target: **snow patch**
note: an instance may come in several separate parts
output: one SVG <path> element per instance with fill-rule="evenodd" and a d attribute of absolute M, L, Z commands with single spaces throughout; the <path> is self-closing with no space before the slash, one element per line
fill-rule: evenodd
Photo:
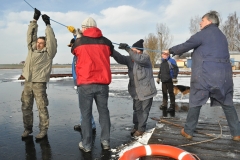
<path fill-rule="evenodd" d="M 149 140 L 153 133 L 155 129 L 154 127 L 153 129 L 147 130 L 143 135 L 143 136 L 137 139 L 130 144 L 126 144 L 124 147 L 120 147 L 122 148 L 119 152 L 118 154 L 120 158 L 126 151 L 127 151 L 139 146 L 147 145 Z M 115 150 L 111 150 L 112 152 Z"/>

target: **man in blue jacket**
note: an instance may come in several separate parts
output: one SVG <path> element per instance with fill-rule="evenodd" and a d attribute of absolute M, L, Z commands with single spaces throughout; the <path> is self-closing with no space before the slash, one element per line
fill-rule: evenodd
<path fill-rule="evenodd" d="M 160 109 L 166 109 L 168 104 L 168 95 L 169 93 L 170 101 L 170 106 L 167 110 L 167 112 L 174 112 L 175 110 L 175 98 L 173 84 L 173 79 L 176 79 L 177 77 L 178 72 L 178 68 L 175 60 L 171 58 L 169 53 L 162 53 L 162 57 L 161 61 L 160 68 L 158 75 L 157 83 L 159 84 L 161 79 L 162 85 L 162 91 L 163 97 L 162 104 L 160 107 Z"/>
<path fill-rule="evenodd" d="M 219 23 L 218 13 L 215 11 L 211 11 L 203 16 L 201 21 L 200 26 L 201 31 L 197 33 L 184 43 L 173 47 L 166 51 L 173 55 L 180 55 L 194 48 L 194 52 L 192 54 L 192 67 L 191 65 L 192 72 L 191 77 L 189 105 L 189 110 L 184 129 L 181 130 L 181 134 L 188 139 L 192 139 L 193 133 L 197 125 L 201 107 L 210 98 L 211 102 L 211 106 L 221 105 L 225 114 L 230 130 L 231 135 L 233 136 L 232 139 L 236 141 L 240 141 L 240 124 L 236 110 L 233 104 L 233 88 L 232 69 L 230 61 L 230 56 L 228 48 L 228 43 L 225 35 L 221 31 L 218 27 Z"/>

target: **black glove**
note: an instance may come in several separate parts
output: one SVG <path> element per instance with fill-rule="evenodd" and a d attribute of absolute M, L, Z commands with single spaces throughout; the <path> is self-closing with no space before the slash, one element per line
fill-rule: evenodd
<path fill-rule="evenodd" d="M 131 48 L 127 45 L 129 44 L 124 43 L 120 43 L 118 48 L 120 49 L 124 49 Z"/>
<path fill-rule="evenodd" d="M 36 20 L 38 20 L 41 14 L 41 12 L 37 9 L 35 7 L 34 12 L 34 16 L 32 17 Z"/>
<path fill-rule="evenodd" d="M 43 16 L 42 14 L 42 18 L 46 25 L 46 26 L 49 25 L 50 25 L 50 17 L 48 15 L 44 14 Z"/>

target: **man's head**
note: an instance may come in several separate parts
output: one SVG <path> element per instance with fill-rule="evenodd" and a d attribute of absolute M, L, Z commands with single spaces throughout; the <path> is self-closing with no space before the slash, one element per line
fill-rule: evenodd
<path fill-rule="evenodd" d="M 143 44 L 144 40 L 142 39 L 138 40 L 140 41 L 135 42 L 132 46 L 132 50 L 140 54 L 143 53 Z"/>
<path fill-rule="evenodd" d="M 39 50 L 41 50 L 46 46 L 45 37 L 38 37 L 37 42 L 37 50 L 41 51 Z"/>
<path fill-rule="evenodd" d="M 169 52 L 162 52 L 161 57 L 164 59 L 168 59 L 168 58 L 170 54 Z"/>
<path fill-rule="evenodd" d="M 214 11 L 211 11 L 207 13 L 202 17 L 202 20 L 200 24 L 200 28 L 201 30 L 206 26 L 210 24 L 214 24 L 218 26 L 219 26 L 219 19 L 218 12 Z"/>
<path fill-rule="evenodd" d="M 81 27 L 82 27 L 82 31 L 83 33 L 85 29 L 86 30 L 88 28 L 97 27 L 97 23 L 96 22 L 92 17 L 89 17 L 87 18 L 83 21 Z"/>
<path fill-rule="evenodd" d="M 75 41 L 75 39 L 73 37 L 70 42 L 70 44 L 68 44 L 68 47 L 72 47 Z"/>

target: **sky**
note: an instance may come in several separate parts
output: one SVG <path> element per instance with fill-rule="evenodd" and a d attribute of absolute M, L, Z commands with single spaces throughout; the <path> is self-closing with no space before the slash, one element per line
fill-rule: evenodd
<path fill-rule="evenodd" d="M 131 45 L 140 39 L 144 39 L 148 34 L 152 33 L 156 34 L 156 26 L 161 23 L 166 25 L 169 29 L 170 33 L 173 37 L 172 46 L 185 42 L 191 36 L 189 31 L 190 19 L 196 16 L 202 17 L 203 15 L 211 10 L 215 10 L 219 12 L 222 18 L 222 22 L 226 22 L 228 15 L 236 12 L 239 18 L 240 12 L 240 0 L 137 0 L 84 0 L 26 0 L 31 6 L 30 6 L 23 0 L 2 0 L 0 7 L 0 33 L 1 37 L 0 42 L 0 64 L 17 64 L 26 59 L 28 53 L 26 39 L 26 34 L 29 22 L 33 19 L 34 7 L 40 10 L 42 14 L 47 14 L 53 21 L 51 21 L 51 25 L 54 31 L 58 44 L 57 53 L 53 61 L 54 64 L 65 64 L 72 63 L 73 56 L 67 46 L 73 36 L 67 29 L 65 26 L 73 26 L 76 28 L 80 28 L 83 20 L 88 17 L 92 17 L 96 20 L 98 28 L 102 31 L 103 35 L 115 43 L 126 43 Z M 38 21 L 39 27 L 38 32 L 38 36 L 44 36 L 46 27 L 41 18 Z M 128 52 L 118 49 L 118 45 L 114 45 L 115 49 L 126 56 Z M 115 63 L 115 61 L 111 57 L 111 63 Z"/>

